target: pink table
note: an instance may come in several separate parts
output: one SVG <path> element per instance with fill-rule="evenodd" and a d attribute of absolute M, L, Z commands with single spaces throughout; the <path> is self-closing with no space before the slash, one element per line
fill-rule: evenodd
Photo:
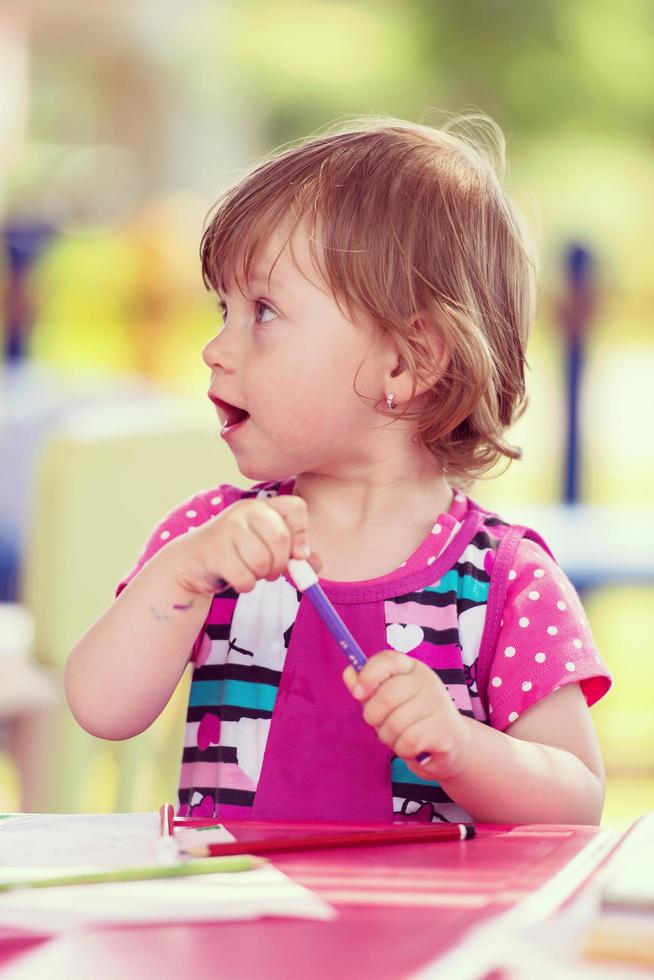
<path fill-rule="evenodd" d="M 271 856 L 278 867 L 335 906 L 340 914 L 334 922 L 273 918 L 245 922 L 97 929 L 79 935 L 48 940 L 0 931 L 0 969 L 19 966 L 23 955 L 30 980 L 92 978 L 96 980 L 162 980 L 173 977 L 284 980 L 330 980 L 354 977 L 388 980 L 403 978 L 454 947 L 472 926 L 515 905 L 541 887 L 604 832 L 593 827 L 544 826 L 508 827 L 481 825 L 476 839 L 465 842 L 440 842 L 322 850 Z M 300 830 L 298 825 L 240 823 L 227 826 L 239 838 Z M 304 825 L 303 829 L 317 830 L 316 825 Z M 325 831 L 336 825 L 321 825 Z"/>

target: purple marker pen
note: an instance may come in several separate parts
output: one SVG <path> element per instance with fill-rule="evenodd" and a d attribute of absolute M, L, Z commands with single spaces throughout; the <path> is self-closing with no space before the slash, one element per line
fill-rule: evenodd
<path fill-rule="evenodd" d="M 306 594 L 319 615 L 332 634 L 357 673 L 361 671 L 367 660 L 365 655 L 326 595 L 319 582 L 318 577 L 311 565 L 307 561 L 299 559 L 290 559 L 287 564 L 288 570 L 298 590 Z M 430 759 L 430 754 L 422 751 L 415 759 L 422 764 Z"/>

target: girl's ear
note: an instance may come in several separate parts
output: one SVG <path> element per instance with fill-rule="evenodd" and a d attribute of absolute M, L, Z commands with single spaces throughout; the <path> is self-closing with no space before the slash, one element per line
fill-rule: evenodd
<path fill-rule="evenodd" d="M 416 397 L 435 386 L 446 371 L 450 358 L 449 352 L 434 326 L 427 319 L 417 318 L 412 323 L 412 327 L 408 339 L 416 366 L 418 378 Z M 399 402 L 407 402 L 411 395 L 412 385 L 411 373 L 400 349 L 396 348 L 397 362 L 391 373 L 392 388 Z"/>

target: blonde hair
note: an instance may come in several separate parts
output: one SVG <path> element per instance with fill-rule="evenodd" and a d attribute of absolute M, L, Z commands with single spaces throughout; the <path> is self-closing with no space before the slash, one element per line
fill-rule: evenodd
<path fill-rule="evenodd" d="M 525 408 L 525 346 L 535 313 L 536 291 L 536 254 L 521 214 L 501 187 L 505 170 L 505 145 L 501 130 L 487 116 L 458 116 L 439 129 L 385 117 L 369 116 L 285 147 L 261 159 L 252 170 L 217 200 L 200 247 L 204 285 L 219 291 L 228 268 L 239 283 L 238 261 L 247 282 L 252 266 L 272 232 L 290 219 L 291 231 L 302 221 L 309 223 L 311 255 L 337 301 L 345 305 L 351 320 L 360 309 L 392 336 L 413 378 L 413 399 L 419 378 L 436 378 L 409 411 L 408 406 L 399 416 L 378 402 L 377 409 L 390 417 L 417 419 L 416 438 L 458 485 L 465 487 L 504 456 L 509 462 L 522 454 L 504 440 L 505 431 Z M 439 374 L 430 337 L 438 337 L 450 358 Z M 480 125 L 485 140 L 452 130 Z"/>

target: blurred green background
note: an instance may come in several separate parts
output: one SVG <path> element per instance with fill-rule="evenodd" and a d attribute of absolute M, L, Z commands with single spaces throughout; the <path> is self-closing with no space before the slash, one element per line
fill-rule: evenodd
<path fill-rule="evenodd" d="M 205 458 L 179 465 L 171 438 L 157 450 L 172 468 L 161 502 L 171 506 L 189 492 L 234 477 L 217 442 L 205 396 L 207 377 L 199 352 L 214 330 L 216 312 L 201 283 L 198 249 L 204 218 L 216 196 L 262 153 L 350 115 L 374 112 L 437 125 L 445 113 L 478 110 L 490 114 L 506 133 L 510 166 L 508 183 L 541 245 L 540 310 L 529 347 L 529 408 L 512 433 L 525 459 L 473 491 L 477 498 L 501 511 L 507 502 L 553 504 L 561 499 L 565 431 L 564 340 L 559 321 L 565 294 L 564 254 L 576 242 L 592 254 L 596 300 L 590 320 L 581 395 L 581 500 L 639 511 L 651 508 L 654 444 L 652 438 L 654 199 L 654 8 L 649 0 L 544 0 L 353 2 L 270 0 L 38 2 L 0 2 L 0 295 L 6 328 L 7 363 L 0 389 L 3 492 L 21 496 L 5 509 L 6 598 L 21 601 L 32 616 L 35 658 L 59 681 L 67 644 L 111 598 L 111 584 L 131 566 L 150 527 L 164 514 L 148 509 L 155 469 L 142 474 L 133 528 L 90 568 L 75 564 L 73 536 L 44 544 L 47 533 L 81 525 L 80 511 L 95 499 L 108 526 L 119 509 L 119 483 L 134 493 L 135 447 L 109 475 L 110 490 L 102 501 L 90 485 L 74 516 L 55 511 L 75 495 L 51 490 L 71 483 L 68 452 L 79 435 L 61 434 L 61 423 L 112 402 L 174 406 L 172 428 Z M 605 822 L 619 827 L 654 804 L 654 618 L 651 581 L 637 585 L 608 583 L 583 594 L 593 631 L 615 678 L 613 690 L 594 711 L 610 776 Z M 26 798 L 63 809 L 149 808 L 175 790 L 185 690 L 149 732 L 125 746 L 107 745 L 67 726 L 62 706 L 49 710 L 61 747 L 37 781 L 50 789 Z M 41 734 L 44 710 L 21 727 L 10 725 L 0 768 L 0 810 L 18 808 L 29 763 L 54 736 Z M 96 473 L 117 448 L 98 437 L 94 462 L 73 463 Z"/>

